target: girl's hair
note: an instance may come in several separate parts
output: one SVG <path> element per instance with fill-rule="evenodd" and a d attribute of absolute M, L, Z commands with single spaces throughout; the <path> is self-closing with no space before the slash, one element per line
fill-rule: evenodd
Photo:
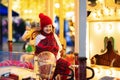
<path fill-rule="evenodd" d="M 55 28 L 52 24 L 53 32 L 55 32 Z"/>

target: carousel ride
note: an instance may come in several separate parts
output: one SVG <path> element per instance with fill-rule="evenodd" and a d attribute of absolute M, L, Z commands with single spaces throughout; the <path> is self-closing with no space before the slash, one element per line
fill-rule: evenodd
<path fill-rule="evenodd" d="M 37 80 L 41 80 L 45 79 L 49 80 L 52 79 L 52 76 L 54 72 L 56 64 L 56 60 L 54 55 L 50 52 L 44 52 L 40 53 L 40 55 L 36 56 L 34 62 L 35 60 L 34 65 L 30 62 L 24 62 L 13 60 L 7 60 L 0 62 L 0 80 L 35 80 L 33 79 Z"/>
<path fill-rule="evenodd" d="M 29 52 L 29 54 L 27 54 L 28 52 L 26 53 L 25 51 L 21 56 L 20 54 L 19 60 L 17 60 L 11 59 L 15 57 L 12 54 L 12 57 L 10 55 L 6 57 L 11 57 L 12 58 L 7 59 L 4 58 L 3 61 L 0 62 L 0 80 L 58 80 L 58 77 L 57 76 L 53 77 L 54 71 L 55 73 L 56 63 L 56 59 L 54 55 L 52 55 L 54 54 L 48 51 L 44 51 L 42 52 L 37 56 L 33 56 L 35 55 L 30 53 L 33 53 L 35 52 L 32 52 L 33 51 Z M 36 34 L 37 36 L 37 32 L 35 35 L 32 34 L 36 32 L 36 31 L 32 29 L 26 29 L 26 30 L 22 37 L 25 40 L 29 39 L 28 43 L 27 45 L 24 46 L 27 46 L 27 48 L 25 49 L 29 50 L 28 47 L 28 45 L 29 45 L 30 48 L 30 44 L 32 42 L 34 42 L 35 36 Z M 68 67 L 69 71 L 70 69 L 70 74 L 60 74 L 59 78 L 63 75 L 68 76 L 68 80 L 74 80 L 74 73 L 73 69 L 72 69 Z M 31 48 L 29 49 L 32 49 L 32 46 Z M 9 52 L 10 54 L 12 53 L 10 52 Z M 34 38 L 32 37 L 34 36 Z"/>

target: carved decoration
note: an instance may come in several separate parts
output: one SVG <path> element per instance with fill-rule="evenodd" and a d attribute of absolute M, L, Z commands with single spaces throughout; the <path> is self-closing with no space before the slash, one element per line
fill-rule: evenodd
<path fill-rule="evenodd" d="M 103 54 L 102 55 L 98 54 L 94 55 L 91 60 L 91 63 L 94 64 L 107 66 L 120 67 L 120 55 L 116 54 L 119 52 L 115 50 L 114 49 L 114 38 L 113 37 L 107 38 L 109 37 L 105 37 L 104 40 L 104 49 L 101 50 L 101 51 Z"/>

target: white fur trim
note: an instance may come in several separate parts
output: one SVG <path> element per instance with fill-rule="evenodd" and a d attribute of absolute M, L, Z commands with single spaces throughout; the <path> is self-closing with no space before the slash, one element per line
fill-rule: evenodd
<path fill-rule="evenodd" d="M 36 37 L 35 45 L 39 45 L 38 44 L 41 40 L 46 38 L 46 37 L 40 34 L 36 36 Z"/>
<path fill-rule="evenodd" d="M 57 60 L 61 57 L 60 54 L 61 54 L 60 51 L 62 50 L 62 46 L 60 41 L 57 35 L 54 33 L 54 36 L 59 47 L 59 50 L 57 56 L 56 55 Z"/>

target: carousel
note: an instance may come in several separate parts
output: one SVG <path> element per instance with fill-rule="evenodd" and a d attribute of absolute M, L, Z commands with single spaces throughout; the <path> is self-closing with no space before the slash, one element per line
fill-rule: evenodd
<path fill-rule="evenodd" d="M 14 6 L 18 5 L 18 3 L 21 3 L 24 8 L 20 7 L 16 8 L 17 7 L 13 7 L 21 14 L 22 18 L 27 19 L 25 20 L 31 21 L 27 18 L 36 19 L 38 21 L 37 16 L 39 12 L 33 11 L 35 10 L 40 11 L 46 13 L 46 14 L 50 16 L 53 20 L 56 15 L 58 20 L 59 18 L 59 22 L 57 22 L 56 27 L 57 25 L 61 26 L 55 28 L 59 28 L 58 31 L 59 35 L 58 35 L 60 39 L 62 44 L 65 44 L 65 49 L 69 50 L 73 50 L 74 48 L 74 55 L 66 56 L 66 60 L 72 62 L 72 63 L 71 67 L 66 68 L 70 70 L 70 74 L 61 74 L 54 77 L 54 80 L 62 80 L 60 79 L 62 75 L 66 75 L 67 76 L 67 80 L 86 80 L 84 79 L 93 80 L 120 80 L 120 76 L 119 78 L 120 72 L 120 55 L 119 51 L 120 49 L 119 44 L 120 38 L 119 40 L 120 28 L 119 29 L 120 21 L 120 1 L 118 0 L 78 0 L 80 1 L 74 0 L 65 0 L 65 2 L 61 0 L 46 0 L 48 1 L 43 0 L 36 2 L 32 0 L 29 1 L 31 2 L 25 3 L 27 2 L 24 0 L 18 1 L 16 0 L 16 2 L 14 2 Z M 55 62 L 56 62 L 55 56 L 50 52 L 46 51 L 35 57 L 32 53 L 30 54 L 25 53 L 21 52 L 13 52 L 12 43 L 13 38 L 12 37 L 12 18 L 11 1 L 9 0 L 8 13 L 9 26 L 8 31 L 9 31 L 8 38 L 8 50 L 10 51 L 6 52 L 8 53 L 2 52 L 4 55 L 0 57 L 1 62 L 0 63 L 0 80 L 51 80 L 56 67 L 57 66 Z M 64 25 L 65 21 L 67 22 L 67 20 L 71 21 L 72 20 L 74 24 L 70 26 L 71 31 L 70 33 L 74 39 L 74 47 L 72 46 L 71 48 L 71 44 L 67 44 L 66 40 L 68 40 L 68 37 L 64 38 L 64 32 L 63 32 L 66 28 L 67 27 L 68 26 Z M 28 28 L 25 32 L 23 36 L 25 39 L 26 35 L 30 36 L 33 31 L 32 29 Z M 33 7 L 37 5 L 41 5 L 43 7 L 37 7 L 37 9 Z M 29 5 L 33 2 L 33 6 Z M 30 15 L 34 13 L 34 17 Z M 69 32 L 66 34 L 65 35 L 69 35 Z M 24 13 L 26 14 L 22 14 L 22 10 Z M 69 5 L 66 4 L 67 1 Z M 27 5 L 22 4 L 26 3 Z M 63 27 L 63 25 L 66 26 L 66 27 Z M 14 54 L 14 53 L 18 53 L 19 54 Z M 70 17 L 68 18 L 65 17 Z M 72 60 L 71 57 L 72 56 Z"/>

